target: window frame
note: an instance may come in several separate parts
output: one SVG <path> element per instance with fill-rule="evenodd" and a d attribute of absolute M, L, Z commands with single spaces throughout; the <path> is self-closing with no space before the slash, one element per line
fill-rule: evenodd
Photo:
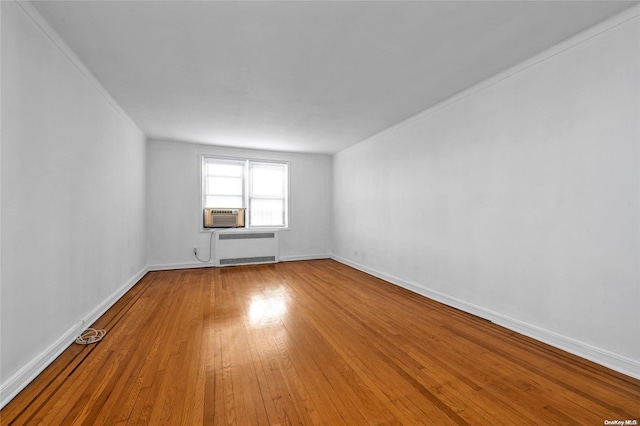
<path fill-rule="evenodd" d="M 290 216 L 289 212 L 290 206 L 290 161 L 253 158 L 241 157 L 233 157 L 203 154 L 199 154 L 200 166 L 200 206 L 198 214 L 201 232 L 213 232 L 221 228 L 204 228 L 202 217 L 205 206 L 206 194 L 205 195 L 206 181 L 205 170 L 207 160 L 217 160 L 233 162 L 243 162 L 243 207 L 245 210 L 245 227 L 235 229 L 267 229 L 288 230 Z M 251 176 L 251 163 L 264 164 L 272 164 L 280 166 L 284 166 L 285 171 L 284 190 L 284 194 L 282 198 L 284 203 L 283 214 L 284 212 L 284 225 L 252 225 L 250 218 L 251 213 L 250 209 L 250 205 L 252 197 Z M 252 198 L 261 199 L 265 198 L 257 196 Z"/>

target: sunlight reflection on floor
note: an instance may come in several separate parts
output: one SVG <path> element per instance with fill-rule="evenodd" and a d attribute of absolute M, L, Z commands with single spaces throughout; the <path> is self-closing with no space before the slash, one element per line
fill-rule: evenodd
<path fill-rule="evenodd" d="M 287 313 L 288 306 L 287 305 L 288 296 L 284 290 L 280 289 L 265 295 L 259 295 L 251 297 L 248 313 L 250 324 L 254 326 L 280 321 Z"/>

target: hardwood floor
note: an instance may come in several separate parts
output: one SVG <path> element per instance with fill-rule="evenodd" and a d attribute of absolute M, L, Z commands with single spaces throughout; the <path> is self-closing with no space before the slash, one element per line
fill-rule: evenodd
<path fill-rule="evenodd" d="M 437 303 L 330 260 L 321 260 L 245 267 L 209 268 L 149 273 L 93 326 L 107 329 L 105 340 L 90 346 L 72 345 L 0 413 L 1 425 L 43 424 L 132 425 L 230 424 L 251 425 L 325 424 L 484 425 L 492 424 L 603 425 L 605 420 L 640 420 L 640 382 L 452 308 Z"/>

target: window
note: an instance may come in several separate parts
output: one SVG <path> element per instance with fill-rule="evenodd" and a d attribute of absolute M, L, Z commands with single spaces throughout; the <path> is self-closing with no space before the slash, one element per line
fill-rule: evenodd
<path fill-rule="evenodd" d="M 288 223 L 288 164 L 276 162 L 230 159 L 203 156 L 202 169 L 203 208 L 246 208 L 247 227 L 286 227 Z"/>

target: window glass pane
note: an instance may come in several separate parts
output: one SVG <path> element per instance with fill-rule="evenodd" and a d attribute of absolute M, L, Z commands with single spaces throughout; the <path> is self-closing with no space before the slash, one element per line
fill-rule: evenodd
<path fill-rule="evenodd" d="M 238 177 L 242 177 L 244 170 L 244 162 L 231 161 L 219 160 L 206 160 L 206 169 L 205 173 L 208 175 L 221 176 Z"/>
<path fill-rule="evenodd" d="M 221 196 L 207 195 L 205 198 L 205 208 L 243 208 L 243 201 L 242 196 Z"/>
<path fill-rule="evenodd" d="M 280 165 L 254 165 L 252 168 L 252 196 L 264 196 L 266 197 L 271 196 L 284 197 L 285 178 L 286 178 L 284 167 Z"/>
<path fill-rule="evenodd" d="M 253 226 L 281 226 L 285 225 L 284 202 L 282 199 L 259 199 L 253 198 L 250 203 L 250 224 Z"/>
<path fill-rule="evenodd" d="M 242 178 L 224 177 L 208 177 L 206 181 L 207 188 L 206 189 L 207 194 L 226 195 L 236 195 L 241 196 L 243 192 L 243 182 Z"/>

